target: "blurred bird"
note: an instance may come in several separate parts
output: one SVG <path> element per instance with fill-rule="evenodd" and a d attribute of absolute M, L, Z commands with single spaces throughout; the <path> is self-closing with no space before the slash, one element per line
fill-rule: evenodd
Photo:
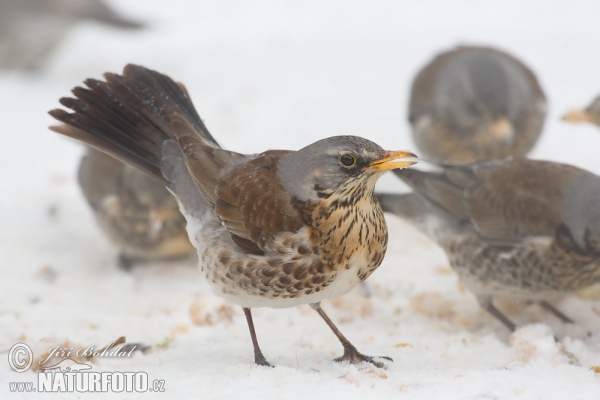
<path fill-rule="evenodd" d="M 530 151 L 538 139 L 542 130 L 546 113 L 546 99 L 537 79 L 530 69 L 511 55 L 491 48 L 462 46 L 438 55 L 418 73 L 412 85 L 409 109 L 409 118 L 415 143 L 425 158 L 440 162 L 464 163 L 524 155 Z"/>
<path fill-rule="evenodd" d="M 600 127 L 600 96 L 591 102 L 589 106 L 583 110 L 571 110 L 566 113 L 562 118 L 564 121 L 576 123 L 585 122 L 593 124 Z"/>
<path fill-rule="evenodd" d="M 411 187 L 415 193 L 405 194 L 377 194 L 383 209 L 411 222 L 445 250 L 451 265 L 467 288 L 474 293 L 480 305 L 497 318 L 512 331 L 517 326 L 493 305 L 494 298 L 536 300 L 566 323 L 573 321 L 553 307 L 548 301 L 600 282 L 600 177 L 570 165 L 516 158 L 458 166 L 444 166 L 439 171 L 427 172 L 414 170 L 394 171 L 396 175 Z"/>
<path fill-rule="evenodd" d="M 415 163 L 413 154 L 399 151 L 386 151 L 371 141 L 353 136 L 338 136 L 320 140 L 298 151 L 272 150 L 257 154 L 247 155 L 224 150 L 218 145 L 198 115 L 183 85 L 177 84 L 167 76 L 140 66 L 128 65 L 122 75 L 105 74 L 106 82 L 90 79 L 86 81 L 87 88 L 78 87 L 73 90 L 75 98 L 63 98 L 60 103 L 74 111 L 52 110 L 51 115 L 66 125 L 52 127 L 55 131 L 93 146 L 136 167 L 167 187 L 175 196 L 186 219 L 189 235 L 197 249 L 203 273 L 217 294 L 243 307 L 253 343 L 256 364 L 269 365 L 258 345 L 251 314 L 251 307 L 285 308 L 308 303 L 326 322 L 343 345 L 344 353 L 337 361 L 366 362 L 382 367 L 383 363 L 360 353 L 338 329 L 321 308 L 320 300 L 346 293 L 368 277 L 381 264 L 387 248 L 387 226 L 381 209 L 373 194 L 376 181 L 387 170 L 406 167 Z"/>
<path fill-rule="evenodd" d="M 92 148 L 88 148 L 87 153 L 81 160 L 78 177 L 82 191 L 93 211 L 100 227 L 112 242 L 121 249 L 119 265 L 128 270 L 135 262 L 159 259 L 169 259 L 183 257 L 192 253 L 194 249 L 187 235 L 185 218 L 180 212 L 176 199 L 168 192 L 164 186 L 136 169 Z"/>
<path fill-rule="evenodd" d="M 121 17 L 101 0 L 0 0 L 0 69 L 19 69 L 32 71 L 40 68 L 45 60 L 58 45 L 64 40 L 69 32 L 78 23 L 85 20 L 93 21 L 123 29 L 136 29 L 143 27 L 141 23 Z"/>

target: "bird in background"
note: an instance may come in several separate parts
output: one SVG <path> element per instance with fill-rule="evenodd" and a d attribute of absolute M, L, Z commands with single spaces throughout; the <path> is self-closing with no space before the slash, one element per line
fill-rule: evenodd
<path fill-rule="evenodd" d="M 163 185 L 142 172 L 89 146 L 81 161 L 78 176 L 79 185 L 95 216 L 97 223 L 112 243 L 120 249 L 119 264 L 123 269 L 128 269 L 136 263 L 153 260 L 175 259 L 190 255 L 195 249 L 190 242 L 186 230 L 186 221 L 180 211 L 176 200 Z"/>
<path fill-rule="evenodd" d="M 515 324 L 493 305 L 494 298 L 504 298 L 539 301 L 543 307 L 565 322 L 574 322 L 554 307 L 550 301 L 600 282 L 600 176 L 570 165 L 520 158 L 498 160 L 461 165 L 442 165 L 435 171 L 427 172 L 416 170 L 394 171 L 395 175 L 412 188 L 413 193 L 405 194 L 377 193 L 384 211 L 395 214 L 413 224 L 444 249 L 451 265 L 467 288 L 474 294 L 482 308 L 486 309 L 512 331 L 516 328 Z"/>
<path fill-rule="evenodd" d="M 600 127 L 600 96 L 598 96 L 584 109 L 576 109 L 568 111 L 561 119 L 567 122 L 578 123 L 584 122 L 593 124 Z"/>
<path fill-rule="evenodd" d="M 420 70 L 411 86 L 408 116 L 414 141 L 424 159 L 436 162 L 465 163 L 490 159 L 499 159 L 509 156 L 521 156 L 527 154 L 533 147 L 541 134 L 547 109 L 545 96 L 534 73 L 520 61 L 508 53 L 489 47 L 460 46 L 438 55 Z"/>
<path fill-rule="evenodd" d="M 326 322 L 343 345 L 344 355 L 335 361 L 368 362 L 382 368 L 384 363 L 360 353 L 332 322 L 320 306 L 320 300 L 344 294 L 369 277 L 383 260 L 388 243 L 387 228 L 382 210 L 374 196 L 374 186 L 379 177 L 388 170 L 407 167 L 415 163 L 414 154 L 400 151 L 386 151 L 369 140 L 354 136 L 335 136 L 318 141 L 297 151 L 273 150 L 247 155 L 222 149 L 199 117 L 183 85 L 176 83 L 167 76 L 140 66 L 127 65 L 122 75 L 107 73 L 104 81 L 89 79 L 85 81 L 87 88 L 78 87 L 73 90 L 74 98 L 63 98 L 60 103 L 74 112 L 55 109 L 49 113 L 64 124 L 51 128 L 56 132 L 75 138 L 139 169 L 167 187 L 175 196 L 186 219 L 190 239 L 197 249 L 202 273 L 217 294 L 243 308 L 249 327 L 257 365 L 270 365 L 258 345 L 251 312 L 254 307 L 286 308 L 309 303 Z"/>
<path fill-rule="evenodd" d="M 121 16 L 102 0 L 1 0 L 0 5 L 0 69 L 36 71 L 40 69 L 51 54 L 67 36 L 70 31 L 79 23 L 85 21 L 91 21 L 121 29 L 138 29 L 142 27 L 141 23 Z"/>

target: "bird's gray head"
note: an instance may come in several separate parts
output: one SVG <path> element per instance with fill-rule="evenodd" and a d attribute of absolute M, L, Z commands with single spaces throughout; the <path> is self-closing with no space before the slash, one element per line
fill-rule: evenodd
<path fill-rule="evenodd" d="M 474 134 L 482 130 L 500 130 L 497 134 L 502 138 L 503 130 L 507 140 L 512 137 L 511 127 L 520 123 L 524 113 L 540 113 L 545 116 L 545 98 L 534 75 L 523 65 L 511 56 L 490 48 L 467 47 L 456 50 L 454 56 L 441 72 L 436 84 L 436 107 L 448 125 L 453 127 L 462 134 Z"/>
<path fill-rule="evenodd" d="M 318 141 L 282 158 L 278 166 L 278 175 L 282 184 L 288 193 L 301 200 L 311 200 L 316 201 L 328 194 L 350 189 L 356 185 L 372 192 L 378 177 L 387 170 L 408 167 L 417 161 L 406 159 L 417 158 L 413 153 L 398 151 L 386 151 L 375 143 L 366 139 L 354 136 L 337 136 Z"/>

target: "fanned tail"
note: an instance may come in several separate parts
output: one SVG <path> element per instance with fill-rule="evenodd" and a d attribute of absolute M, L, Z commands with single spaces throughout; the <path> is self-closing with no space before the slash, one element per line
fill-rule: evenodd
<path fill-rule="evenodd" d="M 140 66 L 130 64 L 125 67 L 122 75 L 108 73 L 104 75 L 106 81 L 91 79 L 84 81 L 87 88 L 77 87 L 73 90 L 74 98 L 61 98 L 60 103 L 74 112 L 57 109 L 50 111 L 50 115 L 65 124 L 50 127 L 51 130 L 83 142 L 137 168 L 167 185 L 169 182 L 161 171 L 161 161 L 163 157 L 163 144 L 169 140 L 176 140 L 171 125 L 174 116 L 187 122 L 205 145 L 212 147 L 220 147 L 216 141 L 208 131 L 197 112 L 184 86 L 177 83 L 167 76 Z"/>

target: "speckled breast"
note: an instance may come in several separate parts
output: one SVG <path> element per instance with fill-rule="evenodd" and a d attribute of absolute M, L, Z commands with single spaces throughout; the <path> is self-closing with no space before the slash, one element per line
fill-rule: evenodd
<path fill-rule="evenodd" d="M 320 203 L 321 207 L 313 210 L 313 223 L 297 232 L 286 232 L 279 235 L 266 247 L 264 255 L 252 255 L 242 252 L 233 242 L 229 234 L 220 224 L 216 218 L 211 218 L 194 232 L 189 233 L 196 238 L 202 271 L 216 293 L 231 302 L 246 307 L 261 307 L 282 308 L 319 302 L 324 299 L 344 294 L 368 277 L 382 262 L 387 246 L 387 227 L 379 204 L 357 198 L 352 207 L 353 212 L 348 212 L 348 204 L 333 203 L 335 199 Z"/>

